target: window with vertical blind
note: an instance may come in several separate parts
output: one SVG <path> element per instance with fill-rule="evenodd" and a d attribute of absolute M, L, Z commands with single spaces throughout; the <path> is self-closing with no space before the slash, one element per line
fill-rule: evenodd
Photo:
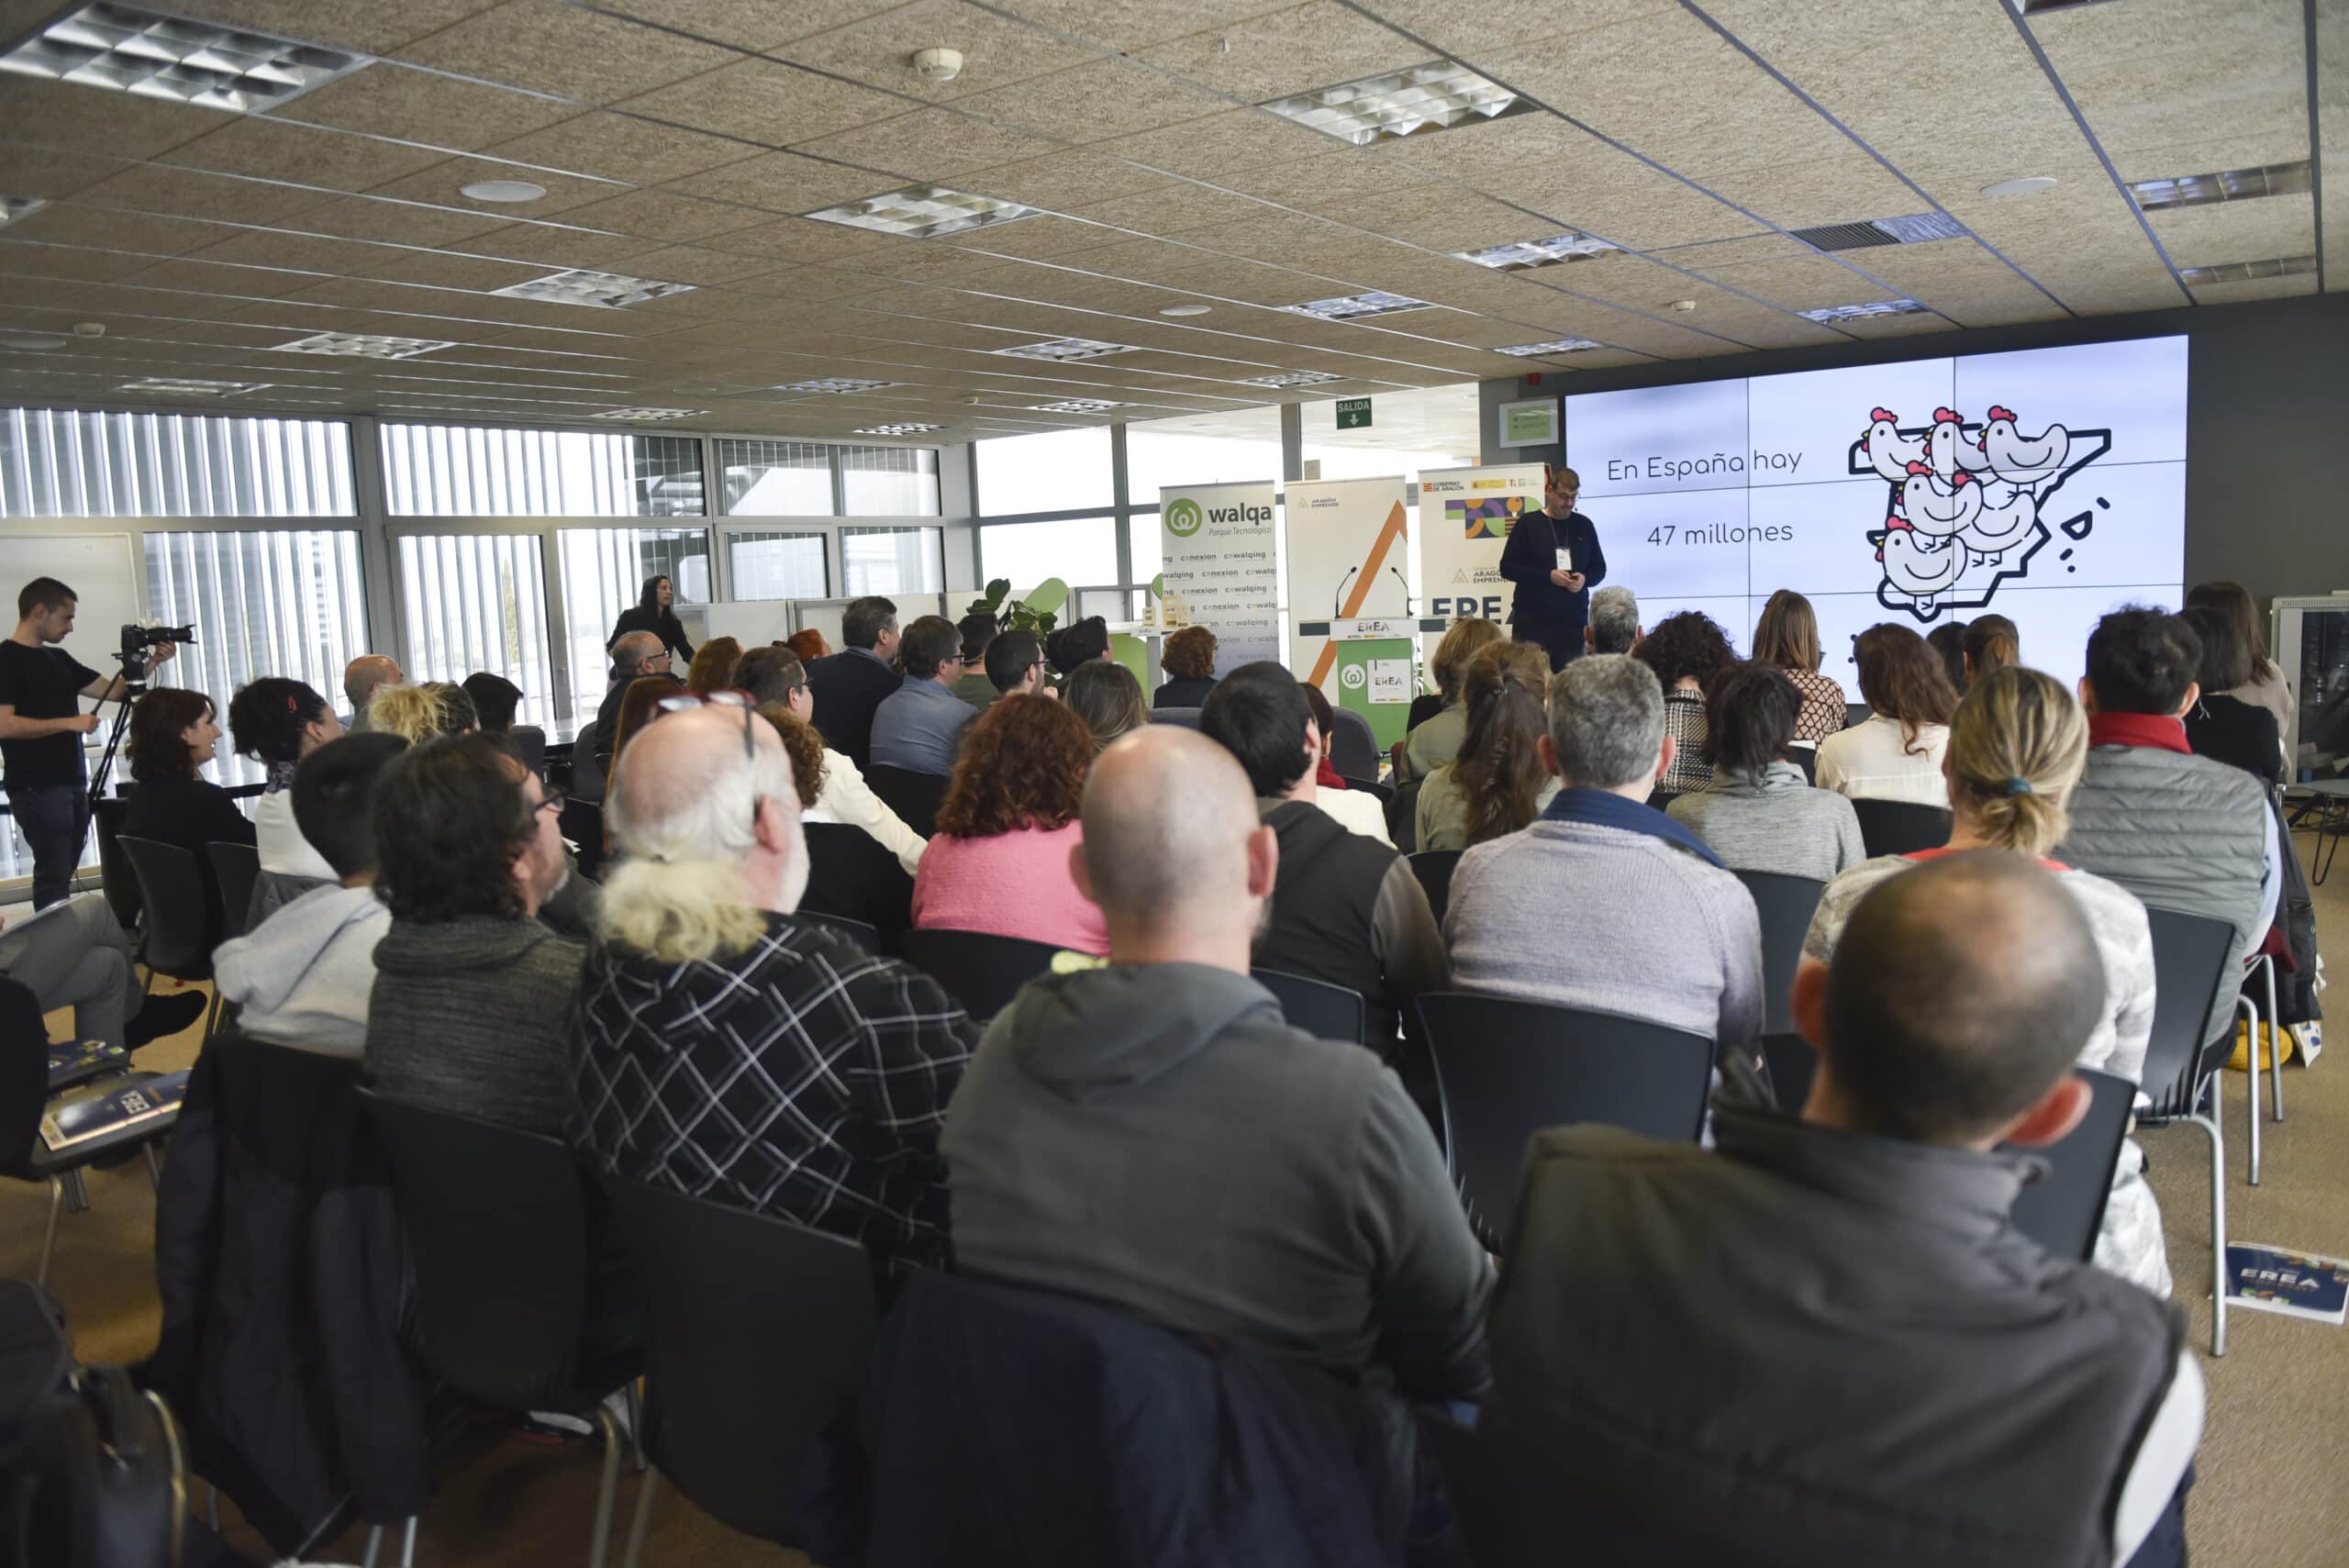
<path fill-rule="evenodd" d="M 613 432 L 386 423 L 379 427 L 388 514 L 402 517 L 698 517 L 706 514 L 699 440 L 690 438 Z"/>
<path fill-rule="evenodd" d="M 224 713 L 234 692 L 259 676 L 284 676 L 310 684 L 340 710 L 344 705 L 340 676 L 349 661 L 370 650 L 359 532 L 341 530 L 299 530 L 149 532 L 143 536 L 149 613 L 162 625 L 195 625 L 198 639 L 160 671 L 159 680 L 208 693 Z"/>
<path fill-rule="evenodd" d="M 846 515 L 852 517 L 936 517 L 941 515 L 938 452 L 932 450 L 874 447 L 838 449 Z"/>
<path fill-rule="evenodd" d="M 640 602 L 644 583 L 659 575 L 670 578 L 675 606 L 707 604 L 710 597 L 709 535 L 703 528 L 564 528 L 559 536 L 574 713 L 594 712 L 604 695 L 608 662 L 605 651 L 620 612 Z"/>
<path fill-rule="evenodd" d="M 842 595 L 851 596 L 941 592 L 945 584 L 942 530 L 936 528 L 845 527 L 841 531 L 843 573 Z"/>
<path fill-rule="evenodd" d="M 733 597 L 737 600 L 792 599 L 818 599 L 829 596 L 825 535 L 766 530 L 737 531 L 728 538 Z"/>
<path fill-rule="evenodd" d="M 556 717 L 541 541 L 537 535 L 409 535 L 398 539 L 400 599 L 408 648 L 407 674 L 411 680 L 459 683 L 473 673 L 495 673 L 511 681 L 524 692 L 517 721 L 544 725 Z"/>
<path fill-rule="evenodd" d="M 830 517 L 836 512 L 833 486 L 833 449 L 819 443 L 783 440 L 718 439 L 715 448 L 727 515 L 781 517 Z"/>
<path fill-rule="evenodd" d="M 0 517 L 351 517 L 356 514 L 349 426 L 341 421 L 13 407 L 0 411 Z"/>

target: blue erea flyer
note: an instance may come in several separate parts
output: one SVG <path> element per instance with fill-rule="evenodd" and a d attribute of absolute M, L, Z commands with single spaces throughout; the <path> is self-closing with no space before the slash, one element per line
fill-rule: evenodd
<path fill-rule="evenodd" d="M 2341 1325 L 2349 1315 L 2349 1262 L 2256 1244 L 2231 1243 L 2226 1248 L 2229 1305 Z"/>

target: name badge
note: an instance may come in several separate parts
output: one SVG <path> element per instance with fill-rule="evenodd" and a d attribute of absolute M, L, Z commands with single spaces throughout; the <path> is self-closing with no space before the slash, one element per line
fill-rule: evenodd
<path fill-rule="evenodd" d="M 1570 573 L 1574 570 L 1570 548 L 1561 546 L 1555 551 L 1557 570 Z"/>

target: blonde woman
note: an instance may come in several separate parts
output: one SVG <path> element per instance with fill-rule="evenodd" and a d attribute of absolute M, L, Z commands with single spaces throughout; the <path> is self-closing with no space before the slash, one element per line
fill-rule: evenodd
<path fill-rule="evenodd" d="M 1782 589 L 1772 594 L 1756 624 L 1751 659 L 1783 670 L 1800 701 L 1792 740 L 1814 745 L 1844 728 L 1848 708 L 1847 695 L 1839 682 L 1820 673 L 1822 655 L 1815 613 L 1809 600 L 1797 592 Z"/>
<path fill-rule="evenodd" d="M 1464 679 L 1471 661 L 1484 650 L 1505 639 L 1503 628 L 1489 619 L 1472 617 L 1457 621 L 1442 637 L 1428 664 L 1442 706 L 1438 712 L 1411 727 L 1396 765 L 1395 779 L 1397 784 L 1431 775 L 1436 768 L 1454 761 L 1465 739 L 1468 717 L 1463 698 Z"/>
<path fill-rule="evenodd" d="M 2096 938 L 2105 976 L 2105 1013 L 2077 1064 L 2140 1081 L 2154 1013 L 2155 980 L 2148 916 L 2136 896 L 2116 884 L 2049 858 L 2070 828 L 2065 805 L 2084 769 L 2087 748 L 2087 719 L 2070 692 L 2053 677 L 2027 668 L 2011 666 L 1985 671 L 1958 706 L 1950 729 L 1944 771 L 1954 822 L 1949 842 L 1940 849 L 1868 860 L 1838 876 L 1825 891 L 1805 941 L 1805 962 L 1829 961 L 1850 913 L 1876 884 L 1921 862 L 1963 851 L 1984 850 L 2038 857 L 2078 903 Z M 2143 1152 L 2132 1142 L 2123 1144 L 2095 1252 L 2098 1265 L 2163 1297 L 2171 1290 L 2159 1211 L 2143 1176 Z"/>
<path fill-rule="evenodd" d="M 395 734 L 414 746 L 437 736 L 466 734 L 477 728 L 477 718 L 471 698 L 458 686 L 440 681 L 383 686 L 373 696 L 368 711 L 371 728 L 378 732 Z"/>

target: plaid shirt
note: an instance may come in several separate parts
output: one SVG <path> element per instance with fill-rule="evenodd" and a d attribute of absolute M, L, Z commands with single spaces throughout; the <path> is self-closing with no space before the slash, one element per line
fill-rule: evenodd
<path fill-rule="evenodd" d="M 929 977 L 896 961 L 878 958 L 807 921 L 770 915 L 767 931 L 751 950 L 727 962 L 664 962 L 606 944 L 592 951 L 584 973 L 576 1144 L 596 1169 L 818 1228 L 923 1261 L 942 1256 L 948 1187 L 937 1134 L 980 1031 Z"/>

